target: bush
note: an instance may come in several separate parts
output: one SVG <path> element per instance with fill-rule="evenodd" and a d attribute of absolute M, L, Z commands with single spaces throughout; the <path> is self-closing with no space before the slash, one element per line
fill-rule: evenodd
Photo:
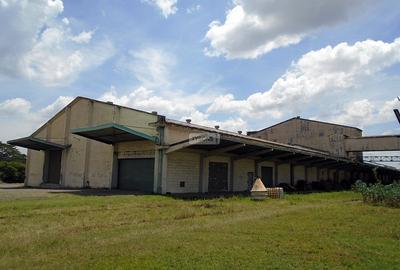
<path fill-rule="evenodd" d="M 25 164 L 24 164 L 20 162 L 12 161 L 0 161 L 0 180 L 2 181 L 11 183 L 12 182 L 24 182 L 25 176 Z"/>
<path fill-rule="evenodd" d="M 361 193 L 364 202 L 369 203 L 388 206 L 393 207 L 400 207 L 400 182 L 395 182 L 391 184 L 385 185 L 379 182 L 371 185 L 368 185 L 360 180 L 357 180 L 354 185 L 353 188 L 354 191 Z"/>

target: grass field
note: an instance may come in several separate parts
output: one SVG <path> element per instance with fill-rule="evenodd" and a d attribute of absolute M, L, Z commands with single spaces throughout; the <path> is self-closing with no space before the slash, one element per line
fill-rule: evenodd
<path fill-rule="evenodd" d="M 184 200 L 161 196 L 140 196 L 126 195 L 104 196 L 83 196 L 71 193 L 35 193 L 33 197 L 4 196 L 0 191 L 0 269 L 84 269 L 88 268 L 107 269 L 125 269 L 140 268 L 163 269 L 167 268 L 182 269 L 400 269 L 400 210 L 363 204 L 358 194 L 350 192 L 324 193 L 305 195 L 291 195 L 282 200 L 269 200 L 262 202 L 254 202 L 245 197 L 201 200 Z"/>

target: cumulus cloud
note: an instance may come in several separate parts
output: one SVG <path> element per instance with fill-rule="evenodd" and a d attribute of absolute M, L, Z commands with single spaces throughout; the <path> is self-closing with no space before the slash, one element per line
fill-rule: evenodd
<path fill-rule="evenodd" d="M 4 101 L 0 103 L 0 114 L 3 115 L 7 115 L 9 116 L 15 114 L 25 114 L 29 112 L 31 107 L 31 103 L 28 101 L 22 98 L 12 98 L 14 99 L 9 99 Z"/>
<path fill-rule="evenodd" d="M 167 18 L 171 15 L 175 14 L 178 10 L 177 5 L 178 0 L 141 0 L 152 5 L 159 9 L 164 17 Z"/>
<path fill-rule="evenodd" d="M 366 126 L 393 121 L 394 117 L 393 109 L 397 108 L 399 104 L 399 100 L 395 99 L 387 101 L 372 101 L 367 99 L 363 99 L 346 103 L 341 109 L 329 118 L 327 120 L 337 123 L 355 126 L 362 128 Z"/>
<path fill-rule="evenodd" d="M 340 94 L 356 89 L 362 82 L 366 78 L 388 67 L 400 62 L 400 37 L 391 43 L 387 43 L 380 41 L 367 40 L 350 45 L 346 43 L 342 43 L 333 47 L 329 46 L 316 51 L 312 51 L 304 55 L 296 62 L 277 80 L 273 84 L 269 90 L 252 94 L 247 99 L 241 100 L 236 100 L 233 95 L 229 94 L 218 97 L 214 101 L 209 107 L 207 113 L 218 113 L 220 112 L 231 113 L 235 112 L 248 117 L 263 117 L 267 115 L 278 118 L 281 116 L 281 112 L 293 112 L 298 110 L 311 103 L 318 104 L 318 99 L 325 97 L 333 93 Z"/>
<path fill-rule="evenodd" d="M 0 134 L 0 141 L 5 141 L 16 138 L 28 136 L 36 130 L 40 126 L 53 116 L 70 102 L 72 101 L 73 97 L 64 96 L 60 96 L 52 103 L 40 109 L 33 108 L 31 102 L 23 98 L 16 98 L 8 99 L 0 103 L 0 122 L 8 128 L 4 128 Z"/>
<path fill-rule="evenodd" d="M 176 83 L 172 77 L 173 70 L 176 60 L 175 56 L 162 49 L 149 47 L 141 50 L 131 51 L 117 63 L 116 69 L 120 71 L 127 71 L 137 78 L 139 82 L 138 86 L 124 94 L 119 94 L 117 89 L 113 86 L 99 98 L 104 101 L 110 101 L 114 103 L 139 109 L 146 111 L 155 111 L 170 118 L 178 119 L 183 121 L 188 118 L 192 119 L 193 123 L 210 126 L 218 125 L 222 128 L 233 130 L 244 129 L 245 125 L 244 120 L 238 117 L 222 121 L 212 120 L 212 115 L 203 112 L 198 108 L 210 105 L 210 101 L 217 97 L 216 93 L 209 91 L 195 91 L 191 93 L 177 89 L 172 86 Z"/>
<path fill-rule="evenodd" d="M 234 7 L 226 12 L 225 22 L 215 21 L 211 22 L 204 38 L 210 42 L 210 47 L 204 49 L 207 56 L 224 56 L 229 59 L 240 58 L 252 59 L 269 52 L 274 49 L 287 46 L 298 43 L 305 37 L 314 31 L 320 28 L 337 24 L 346 20 L 352 16 L 370 1 L 354 0 L 350 2 L 346 0 L 329 1 L 319 0 L 299 0 L 295 1 L 289 0 L 233 0 Z"/>
<path fill-rule="evenodd" d="M 111 42 L 107 40 L 102 40 L 98 42 L 92 42 L 93 31 L 84 31 L 74 36 L 69 19 L 59 17 L 64 8 L 62 0 L 40 0 L 24 1 L 2 0 L 0 4 L 0 23 L 2 27 L 2 37 L 0 41 L 0 75 L 15 78 L 26 78 L 40 82 L 46 86 L 55 86 L 68 84 L 76 79 L 81 72 L 100 65 L 115 52 Z"/>
<path fill-rule="evenodd" d="M 39 110 L 40 117 L 43 119 L 47 119 L 51 117 L 70 103 L 74 98 L 70 96 L 60 96 L 52 103 Z"/>
<path fill-rule="evenodd" d="M 127 55 L 120 59 L 117 64 L 117 70 L 126 71 L 130 73 L 137 78 L 140 83 L 146 87 L 155 88 L 168 88 L 170 85 L 170 71 L 175 64 L 175 57 L 169 53 L 162 49 L 149 47 L 139 50 L 129 51 Z"/>
<path fill-rule="evenodd" d="M 79 34 L 75 36 L 71 36 L 71 40 L 77 43 L 84 43 L 86 44 L 90 42 L 92 38 L 94 31 L 84 31 Z M 63 21 L 65 19 L 64 17 Z"/>
<path fill-rule="evenodd" d="M 125 95 L 118 95 L 117 90 L 113 87 L 101 96 L 99 100 L 107 101 L 111 101 L 116 104 L 127 106 L 146 111 L 155 111 L 170 118 L 178 119 L 183 121 L 188 118 L 192 119 L 193 123 L 202 125 L 211 126 L 219 125 L 221 128 L 235 131 L 240 130 L 246 130 L 246 122 L 240 117 L 227 119 L 222 121 L 212 120 L 212 116 L 209 114 L 201 112 L 198 108 L 200 106 L 209 103 L 209 99 L 204 97 L 201 93 L 189 94 L 185 94 L 177 92 L 173 95 L 168 96 L 164 96 L 160 93 L 150 90 L 142 86 L 141 86 Z"/>

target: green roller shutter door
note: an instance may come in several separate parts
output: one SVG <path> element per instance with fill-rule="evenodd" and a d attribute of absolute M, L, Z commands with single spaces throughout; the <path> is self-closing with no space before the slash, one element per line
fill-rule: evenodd
<path fill-rule="evenodd" d="M 119 161 L 118 184 L 118 188 L 122 190 L 130 190 L 148 193 L 153 193 L 154 175 L 154 159 L 150 158 L 144 159 L 120 159 Z"/>

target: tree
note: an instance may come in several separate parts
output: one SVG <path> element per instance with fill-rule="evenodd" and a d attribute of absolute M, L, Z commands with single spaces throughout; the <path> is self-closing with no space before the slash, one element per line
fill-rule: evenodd
<path fill-rule="evenodd" d="M 17 161 L 25 163 L 26 157 L 26 155 L 21 153 L 16 147 L 8 144 L 5 144 L 0 141 L 0 160 L 5 161 Z"/>
<path fill-rule="evenodd" d="M 19 152 L 19 151 L 16 147 L 0 142 L 0 181 L 9 182 L 23 182 L 25 177 L 25 167 L 26 155 Z"/>

